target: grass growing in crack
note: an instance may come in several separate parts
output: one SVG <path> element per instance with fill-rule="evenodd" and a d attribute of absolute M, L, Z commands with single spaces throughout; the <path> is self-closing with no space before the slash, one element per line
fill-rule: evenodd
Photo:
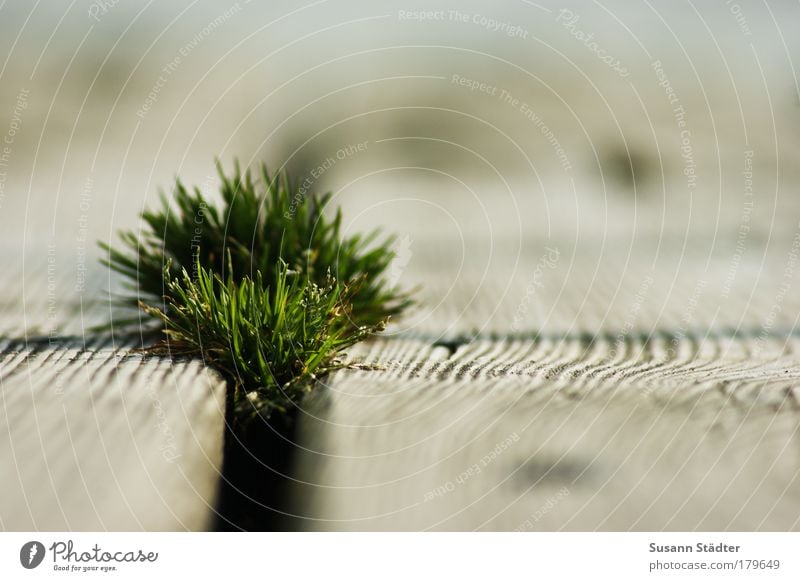
<path fill-rule="evenodd" d="M 334 356 L 353 344 L 382 329 L 382 325 L 354 327 L 350 322 L 351 299 L 358 287 L 339 283 L 330 275 L 322 286 L 307 281 L 281 261 L 271 269 L 273 287 L 266 286 L 261 272 L 257 272 L 254 279 L 247 277 L 235 282 L 230 276 L 225 280 L 208 269 L 199 267 L 196 280 L 185 269 L 179 277 L 173 279 L 166 269 L 168 305 L 166 309 L 144 306 L 146 312 L 162 320 L 169 342 L 161 347 L 175 353 L 200 354 L 225 375 L 234 379 L 234 405 L 238 416 L 259 412 L 284 411 L 309 391 L 314 379 L 343 365 Z"/>
<path fill-rule="evenodd" d="M 237 167 L 229 178 L 220 168 L 222 205 L 218 208 L 197 189 L 189 190 L 178 180 L 172 201 L 162 194 L 161 209 L 143 213 L 144 231 L 121 233 L 122 249 L 100 244 L 108 252 L 105 264 L 129 278 L 132 295 L 124 299 L 128 304 L 138 304 L 145 312 L 161 322 L 167 338 L 151 350 L 199 356 L 233 382 L 235 411 L 240 418 L 286 410 L 298 402 L 319 377 L 343 365 L 340 358 L 343 350 L 383 328 L 387 319 L 412 304 L 409 295 L 384 283 L 382 276 L 392 261 L 391 238 L 379 239 L 379 232 L 342 238 L 340 210 L 330 217 L 325 213 L 331 195 L 305 195 L 283 175 L 272 177 L 262 166 L 259 181 Z"/>

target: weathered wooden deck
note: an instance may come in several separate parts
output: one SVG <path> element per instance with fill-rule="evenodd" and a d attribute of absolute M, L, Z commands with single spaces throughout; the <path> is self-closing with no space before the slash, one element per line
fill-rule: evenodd
<path fill-rule="evenodd" d="M 291 464 L 283 479 L 290 500 L 271 507 L 283 513 L 282 526 L 306 530 L 685 530 L 794 530 L 800 528 L 798 360 L 800 337 L 794 331 L 799 293 L 780 292 L 782 281 L 798 284 L 794 272 L 786 279 L 785 260 L 740 266 L 730 289 L 729 260 L 688 254 L 664 257 L 654 270 L 643 242 L 639 254 L 622 263 L 595 245 L 559 247 L 559 257 L 537 272 L 545 244 L 533 240 L 518 251 L 520 267 L 497 260 L 487 273 L 455 272 L 446 245 L 415 258 L 402 280 L 422 286 L 420 307 L 383 336 L 353 349 L 350 357 L 376 366 L 378 370 L 342 370 L 310 397 L 300 415 Z M 213 524 L 222 465 L 225 384 L 200 363 L 144 357 L 113 337 L 93 335 L 83 329 L 104 318 L 101 269 L 97 271 L 92 318 L 62 307 L 55 316 L 60 336 L 25 337 L 24 328 L 48 329 L 55 317 L 46 304 L 26 301 L 26 321 L 19 321 L 21 309 L 10 301 L 3 307 L 4 337 L 0 359 L 4 433 L 0 454 L 6 473 L 0 505 L 0 522 L 5 529 L 203 529 Z"/>
<path fill-rule="evenodd" d="M 0 458 L 4 471 L 0 499 L 0 527 L 7 530 L 204 530 L 212 524 L 221 467 L 225 404 L 225 382 L 198 361 L 175 361 L 141 356 L 131 338 L 121 340 L 103 333 L 91 334 L 83 329 L 100 321 L 105 313 L 99 293 L 85 305 L 92 314 L 83 317 L 78 306 L 55 298 L 57 289 L 64 289 L 69 282 L 40 270 L 27 279 L 31 301 L 22 292 L 23 273 L 14 273 L 4 281 L 5 303 L 0 314 L 0 391 L 2 395 Z M 101 280 L 99 268 L 91 267 L 95 293 Z M 39 332 L 48 328 L 47 335 L 34 335 L 24 330 Z M 48 306 L 48 284 L 54 289 Z"/>
<path fill-rule="evenodd" d="M 579 269 L 569 269 L 567 257 L 545 274 L 527 308 L 550 315 L 528 316 L 520 329 L 514 323 L 526 287 L 499 276 L 491 284 L 456 284 L 450 304 L 404 336 L 377 340 L 358 349 L 358 357 L 384 368 L 384 372 L 346 371 L 337 375 L 328 389 L 317 394 L 303 417 L 294 507 L 308 529 L 495 530 L 794 530 L 800 527 L 800 458 L 797 453 L 800 410 L 797 366 L 800 338 L 792 331 L 799 305 L 795 295 L 780 298 L 781 314 L 768 326 L 764 318 L 771 311 L 784 267 L 770 264 L 760 273 L 744 264 L 728 301 L 723 298 L 727 261 L 683 258 L 677 276 L 667 266 L 654 271 L 642 259 L 616 266 L 587 249 L 577 253 Z M 440 288 L 428 284 L 427 296 L 440 296 Z M 754 295 L 746 299 L 739 294 L 742 288 L 753 287 Z M 479 289 L 468 302 L 465 298 L 468 288 Z M 510 288 L 507 300 L 500 300 L 502 287 Z"/>
<path fill-rule="evenodd" d="M 800 219 L 798 151 L 797 2 L 772 2 L 760 9 L 717 3 L 574 2 L 581 28 L 631 71 L 622 78 L 558 20 L 560 4 L 453 2 L 451 8 L 521 25 L 529 38 L 512 37 L 458 20 L 416 22 L 381 4 L 313 2 L 301 9 L 279 3 L 241 3 L 229 19 L 215 3 L 118 3 L 97 22 L 80 7 L 1 2 L 0 41 L 7 57 L 0 73 L 0 138 L 13 137 L 0 172 L 0 414 L 0 529 L 190 529 L 274 526 L 307 530 L 399 529 L 516 530 L 800 529 L 799 434 L 800 419 Z M 94 240 L 113 241 L 118 229 L 136 228 L 138 215 L 176 175 L 213 196 L 215 155 L 230 163 L 283 165 L 343 206 L 347 233 L 381 227 L 398 234 L 400 259 L 390 275 L 405 287 L 421 286 L 419 308 L 350 354 L 381 369 L 340 371 L 307 400 L 289 446 L 265 432 L 260 448 L 287 447 L 283 461 L 265 466 L 263 453 L 225 445 L 225 385 L 200 363 L 143 357 L 132 349 L 140 340 L 89 330 L 112 317 L 105 294 L 115 284 L 98 264 Z M 186 45 L 213 24 L 213 38 Z"/>

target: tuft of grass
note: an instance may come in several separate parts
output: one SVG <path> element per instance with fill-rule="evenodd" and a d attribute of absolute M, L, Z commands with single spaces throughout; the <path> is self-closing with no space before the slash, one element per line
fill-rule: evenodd
<path fill-rule="evenodd" d="M 143 213 L 144 229 L 140 232 L 122 232 L 120 249 L 100 243 L 107 252 L 106 265 L 127 277 L 132 294 L 122 300 L 128 304 L 136 304 L 162 325 L 166 340 L 151 347 L 151 351 L 200 357 L 232 381 L 234 408 L 239 418 L 286 411 L 298 403 L 320 377 L 342 366 L 343 350 L 383 329 L 389 317 L 401 312 L 411 304 L 410 295 L 387 285 L 382 277 L 394 256 L 390 248 L 392 238 L 379 239 L 379 232 L 342 238 L 340 210 L 329 217 L 326 211 L 331 195 L 305 194 L 284 175 L 273 176 L 262 166 L 259 180 L 236 166 L 232 176 L 226 176 L 218 164 L 222 182 L 221 205 L 215 205 L 197 188 L 190 190 L 177 180 L 172 201 L 162 194 L 160 209 Z"/>
<path fill-rule="evenodd" d="M 273 287 L 267 287 L 261 272 L 257 272 L 254 279 L 247 277 L 235 282 L 230 276 L 225 280 L 207 268 L 198 267 L 196 279 L 185 270 L 174 279 L 165 268 L 168 302 L 167 309 L 143 305 L 145 311 L 163 321 L 168 342 L 156 348 L 200 356 L 232 380 L 234 385 L 234 405 L 239 417 L 277 410 L 284 412 L 310 390 L 316 378 L 344 365 L 336 356 L 343 350 L 383 328 L 383 323 L 357 327 L 343 323 L 352 315 L 352 299 L 359 287 L 338 283 L 329 273 L 321 286 L 290 270 L 285 262 L 281 261 L 270 270 Z"/>
<path fill-rule="evenodd" d="M 184 270 L 197 274 L 197 265 L 222 276 L 229 268 L 235 281 L 253 277 L 260 271 L 263 277 L 273 277 L 275 265 L 282 259 L 294 271 L 303 274 L 318 285 L 324 285 L 329 272 L 343 283 L 364 279 L 351 297 L 353 326 L 373 325 L 406 309 L 412 302 L 409 295 L 396 288 L 389 288 L 382 277 L 395 255 L 390 249 L 393 237 L 381 238 L 377 229 L 365 235 L 355 234 L 343 239 L 341 210 L 329 208 L 332 194 L 317 195 L 306 192 L 284 174 L 270 175 L 265 165 L 261 166 L 257 180 L 249 169 L 244 174 L 237 163 L 231 176 L 226 175 L 218 161 L 217 167 L 221 181 L 221 206 L 211 203 L 198 188 L 190 189 L 177 179 L 171 199 L 162 193 L 160 209 L 143 212 L 143 230 L 121 232 L 121 249 L 100 243 L 107 254 L 106 265 L 127 277 L 133 292 L 126 302 L 134 307 L 140 302 L 157 307 L 171 290 L 165 285 L 164 268 L 168 266 L 170 277 L 175 278 Z"/>

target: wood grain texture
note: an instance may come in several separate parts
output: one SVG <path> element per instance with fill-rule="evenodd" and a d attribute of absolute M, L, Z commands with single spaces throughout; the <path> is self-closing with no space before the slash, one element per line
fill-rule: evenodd
<path fill-rule="evenodd" d="M 747 256 L 737 257 L 702 237 L 683 244 L 644 237 L 529 238 L 466 236 L 462 249 L 414 230 L 406 267 L 391 274 L 406 287 L 420 286 L 421 305 L 379 339 L 352 349 L 352 358 L 378 367 L 372 371 L 340 371 L 308 402 L 299 427 L 291 493 L 296 527 L 308 530 L 460 530 L 797 529 L 800 511 L 797 478 L 798 336 L 795 331 L 800 282 L 790 254 L 792 238 L 777 238 L 770 254 L 752 245 Z M 76 293 L 74 272 L 67 268 L 45 271 L 47 254 L 34 254 L 34 265 L 14 277 L 26 284 L 0 308 L 5 341 L 0 370 L 9 438 L 1 453 L 16 474 L 1 513 L 4 528 L 57 528 L 192 529 L 207 526 L 219 470 L 222 441 L 222 382 L 198 364 L 139 359 L 86 329 L 113 316 L 107 299 L 113 280 L 98 275 Z M 180 467 L 166 460 L 153 392 L 181 449 Z"/>
<path fill-rule="evenodd" d="M 796 380 L 785 377 L 794 355 L 776 355 L 767 368 L 741 354 L 722 359 L 723 344 L 707 345 L 704 356 L 664 363 L 653 347 L 624 355 L 624 365 L 608 365 L 600 348 L 578 340 L 555 342 L 478 342 L 462 347 L 450 358 L 447 351 L 405 341 L 376 343 L 364 358 L 387 368 L 384 372 L 350 371 L 339 374 L 326 392 L 310 402 L 303 424 L 298 470 L 297 507 L 307 529 L 586 530 L 695 530 L 762 529 L 794 530 L 800 527 L 800 461 L 797 454 L 799 421 Z"/>
<path fill-rule="evenodd" d="M 799 397 L 800 338 L 794 331 L 798 293 L 781 292 L 782 284 L 796 285 L 795 272 L 786 273 L 783 260 L 741 266 L 724 289 L 730 268 L 728 257 L 674 256 L 654 270 L 646 259 L 606 264 L 595 249 L 546 270 L 540 286 L 529 292 L 530 271 L 496 265 L 495 276 L 487 278 L 419 265 L 407 277 L 429 281 L 423 292 L 428 298 L 450 288 L 447 300 L 422 306 L 415 316 L 395 326 L 396 333 L 354 349 L 350 356 L 377 369 L 341 371 L 309 402 L 301 421 L 294 497 L 299 529 L 321 530 L 797 530 L 800 526 Z"/>
<path fill-rule="evenodd" d="M 796 3 L 780 2 L 746 15 L 759 43 L 744 42 L 725 2 L 673 4 L 656 20 L 650 3 L 617 3 L 648 50 L 638 53 L 608 17 L 616 7 L 586 2 L 578 10 L 635 75 L 626 83 L 528 2 L 504 4 L 501 21 L 519 22 L 533 39 L 505 39 L 450 22 L 429 42 L 427 31 L 396 19 L 343 27 L 308 37 L 306 16 L 285 20 L 287 38 L 304 37 L 301 51 L 285 51 L 283 35 L 265 35 L 259 50 L 237 52 L 236 62 L 209 68 L 205 58 L 185 63 L 144 121 L 138 113 L 162 66 L 175 57 L 173 42 L 157 42 L 139 59 L 139 43 L 108 35 L 77 36 L 55 22 L 54 10 L 12 11 L 4 20 L 15 39 L 5 73 L 9 105 L 19 87 L 32 92 L 0 200 L 0 243 L 5 261 L 0 287 L 0 385 L 2 389 L 0 527 L 196 528 L 203 525 L 221 448 L 221 384 L 195 364 L 139 359 L 106 338 L 94 339 L 88 328 L 112 319 L 107 293 L 114 281 L 82 271 L 96 263 L 93 240 L 111 241 L 118 227 L 136 228 L 138 215 L 175 176 L 212 191 L 212 158 L 286 162 L 300 181 L 313 178 L 313 189 L 331 188 L 344 209 L 346 233 L 384 226 L 405 241 L 402 264 L 391 276 L 406 287 L 420 286 L 421 308 L 393 325 L 385 337 L 350 353 L 383 368 L 372 372 L 342 371 L 308 402 L 299 430 L 295 511 L 306 529 L 566 529 L 797 528 L 797 315 L 800 311 L 800 283 L 792 254 L 800 216 L 796 76 L 788 67 L 797 46 L 782 24 L 796 21 Z M 143 24 L 169 22 L 175 39 L 191 38 L 219 13 L 211 4 L 178 19 L 182 6 L 163 1 L 142 14 Z M 690 121 L 697 186 L 690 191 L 674 107 L 651 67 L 655 59 L 664 65 Z M 514 105 L 453 83 L 454 73 L 502 89 L 533 108 L 568 157 L 566 168 L 551 140 Z M 181 470 L 164 460 L 150 392 L 156 394 L 181 447 Z M 358 57 L 331 63 L 335 74 L 315 74 L 308 59 L 334 50 Z M 345 145 L 364 142 L 369 148 L 318 173 L 312 170 Z M 237 87 L 211 108 L 207 98 L 184 99 L 202 81 L 204 87 Z M 64 68 L 64 56 L 85 40 L 87 55 L 116 55 L 108 67 L 80 56 Z M 240 41 L 239 25 L 215 29 L 215 46 L 224 47 Z M 315 19 L 341 21 L 342 3 L 318 3 Z M 274 20 L 276 7 L 249 3 L 248 20 Z M 105 14 L 104 26 L 126 28 L 128 10 Z M 268 79 L 259 73 L 264 53 L 277 55 Z M 513 434 L 512 444 L 483 466 L 483 458 Z M 265 107 L 257 107 L 269 83 L 282 81 Z M 751 157 L 755 176 L 749 196 L 743 171 Z M 14 107 L 0 107 L 0 127 L 9 128 Z M 549 247 L 560 253 L 553 267 L 540 265 Z"/>
<path fill-rule="evenodd" d="M 0 306 L 0 457 L 3 468 L 3 483 L 0 498 L 0 530 L 203 530 L 211 524 L 222 463 L 226 388 L 224 380 L 198 362 L 146 357 L 135 350 L 135 340 L 88 329 L 110 319 L 108 277 L 103 268 L 90 264 L 85 284 L 77 285 L 73 270 L 46 268 L 46 253 L 3 280 L 5 303 Z"/>
<path fill-rule="evenodd" d="M 0 354 L 0 389 L 2 393 L 0 460 L 4 468 L 3 493 L 0 497 L 0 528 L 6 530 L 194 530 L 208 528 L 212 516 L 222 458 L 225 388 L 224 381 L 197 362 L 178 362 L 133 354 L 128 346 L 113 346 L 104 341 L 90 346 L 75 341 L 41 347 L 6 342 Z"/>

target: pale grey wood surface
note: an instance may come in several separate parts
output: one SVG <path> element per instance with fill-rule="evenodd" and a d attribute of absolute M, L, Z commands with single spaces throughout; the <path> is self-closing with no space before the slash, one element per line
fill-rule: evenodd
<path fill-rule="evenodd" d="M 380 6 L 345 26 L 341 3 L 316 3 L 289 16 L 281 5 L 250 3 L 185 62 L 145 116 L 140 114 L 153 85 L 184 43 L 221 14 L 218 6 L 155 3 L 143 12 L 122 2 L 98 21 L 48 10 L 5 6 L 7 58 L 0 128 L 9 128 L 20 89 L 31 93 L 0 195 L 0 245 L 4 261 L 0 296 L 1 386 L 10 403 L 0 416 L 4 477 L 1 527 L 58 526 L 183 527 L 166 509 L 139 523 L 143 503 L 116 519 L 119 503 L 102 504 L 117 472 L 137 491 L 159 490 L 178 507 L 188 481 L 202 492 L 185 495 L 198 511 L 177 512 L 187 527 L 201 526 L 220 460 L 222 388 L 216 377 L 192 364 L 136 360 L 114 343 L 94 343 L 87 329 L 111 318 L 102 277 L 82 288 L 83 268 L 95 265 L 94 240 L 111 241 L 117 229 L 137 227 L 137 216 L 176 175 L 210 193 L 216 188 L 211 159 L 282 162 L 344 206 L 347 233 L 383 226 L 406 241 L 396 281 L 421 288 L 422 305 L 381 338 L 350 353 L 386 367 L 381 372 L 342 371 L 311 401 L 300 427 L 295 510 L 308 528 L 517 528 L 548 507 L 530 528 L 796 528 L 796 332 L 800 288 L 795 266 L 784 277 L 798 224 L 797 108 L 795 2 L 745 12 L 753 38 L 744 38 L 726 3 L 620 3 L 576 3 L 584 25 L 634 73 L 622 80 L 549 14 L 528 2 L 492 5 L 491 16 L 523 26 L 531 39 L 505 38 L 456 21 L 412 24 Z M 148 388 L 159 394 L 185 440 L 185 483 L 158 456 Z M 660 61 L 689 117 L 698 188 L 689 192 L 674 107 L 652 68 Z M 571 167 L 564 168 L 550 139 L 515 106 L 452 82 L 454 74 L 490 84 L 528 104 L 562 145 Z M 455 479 L 511 433 L 520 439 L 480 474 L 432 502 L 424 494 Z M 259 34 L 259 50 L 236 52 L 237 59 L 216 59 L 242 39 L 242 24 L 258 28 L 280 16 L 281 34 Z M 94 456 L 99 438 L 119 448 L 125 463 L 83 465 L 102 476 L 84 486 L 76 467 Z M 316 176 L 310 172 L 343 147 L 364 142 L 368 148 Z M 546 246 L 560 250 L 558 265 L 536 272 Z M 50 394 L 62 364 L 71 383 L 61 396 Z M 743 173 L 749 151 L 757 174 L 749 198 Z M 86 521 L 56 509 L 60 493 L 79 509 Z M 77 459 L 53 472 L 42 460 L 53 456 Z M 14 481 L 16 448 L 32 453 Z M 483 3 L 458 2 L 459 11 L 488 14 Z M 205 454 L 200 434 L 213 434 L 215 454 Z M 567 450 L 568 468 L 545 470 Z M 59 437 L 39 441 L 37 421 Z M 94 419 L 94 403 L 106 404 L 102 423 Z M 138 427 L 119 408 L 137 410 Z M 163 22 L 171 32 L 155 43 Z M 68 448 L 70 434 L 85 447 Z M 308 36 L 308 26 L 328 32 Z"/>
<path fill-rule="evenodd" d="M 627 263 L 601 259 L 589 248 L 565 254 L 528 299 L 524 319 L 514 319 L 525 296 L 531 266 L 542 250 L 523 251 L 523 266 L 503 272 L 501 263 L 485 281 L 448 270 L 443 255 L 438 275 L 428 264 L 437 257 L 429 252 L 406 276 L 423 283 L 426 300 L 401 333 L 353 349 L 351 356 L 380 369 L 340 371 L 309 403 L 300 425 L 294 510 L 306 530 L 795 530 L 800 528 L 800 459 L 798 455 L 800 338 L 793 331 L 799 306 L 796 292 L 776 295 L 785 279 L 785 259 L 741 264 L 732 281 L 726 281 L 730 263 L 726 256 L 673 255 L 652 270 L 645 244 Z M 449 287 L 446 301 L 428 303 Z M 798 289 L 794 271 L 788 281 Z"/>
<path fill-rule="evenodd" d="M 494 257 L 481 236 L 467 241 L 472 261 L 484 260 L 485 271 L 459 268 L 451 245 L 430 246 L 415 232 L 411 258 L 397 276 L 405 286 L 420 285 L 421 305 L 379 337 L 350 351 L 351 360 L 371 364 L 377 369 L 341 371 L 308 400 L 300 422 L 291 484 L 293 521 L 308 530 L 458 530 L 797 529 L 800 510 L 797 481 L 798 373 L 799 338 L 794 331 L 800 284 L 784 253 L 742 262 L 732 271 L 730 255 L 701 250 L 667 254 L 645 240 L 630 255 L 591 244 L 555 243 L 561 256 L 537 275 L 536 266 L 553 241 L 531 239 L 520 244 L 501 238 L 492 241 Z M 50 281 L 21 273 L 8 280 L 26 280 L 20 296 L 3 304 L 2 382 L 4 439 L 0 453 L 10 475 L 0 509 L 4 529 L 195 529 L 209 526 L 221 466 L 224 384 L 201 364 L 142 358 L 108 338 L 93 339 L 87 328 L 111 317 L 102 278 L 93 278 L 76 305 L 63 277 Z M 51 346 L 47 333 L 58 330 Z M 172 448 L 181 456 L 170 462 Z"/>
<path fill-rule="evenodd" d="M 366 360 L 388 367 L 386 372 L 343 372 L 311 406 L 305 425 L 298 479 L 311 484 L 298 490 L 297 510 L 310 519 L 305 525 L 313 529 L 493 529 L 582 530 L 607 529 L 797 529 L 800 510 L 796 381 L 786 380 L 784 370 L 795 365 L 798 342 L 793 340 L 788 353 L 771 360 L 771 372 L 743 357 L 719 358 L 724 345 L 716 341 L 694 360 L 666 362 L 657 348 L 642 348 L 642 357 L 628 357 L 622 366 L 603 364 L 603 348 L 589 348 L 583 340 L 547 341 L 476 342 L 449 356 L 449 351 L 401 341 L 374 345 Z M 511 437 L 514 441 L 494 458 L 493 450 Z M 548 506 L 563 488 L 568 493 L 554 507 Z"/>
<path fill-rule="evenodd" d="M 90 309 L 82 311 L 71 295 L 52 290 L 48 304 L 48 285 L 61 290 L 71 282 L 54 276 L 49 280 L 41 270 L 26 277 L 13 275 L 5 280 L 8 301 L 0 310 L 0 464 L 3 468 L 3 482 L 0 497 L 0 530 L 203 530 L 212 523 L 221 469 L 225 415 L 225 381 L 197 361 L 174 361 L 164 358 L 144 357 L 133 349 L 135 342 L 86 330 L 104 319 L 108 293 L 102 294 L 102 271 L 92 266 L 93 279 L 83 303 Z"/>

